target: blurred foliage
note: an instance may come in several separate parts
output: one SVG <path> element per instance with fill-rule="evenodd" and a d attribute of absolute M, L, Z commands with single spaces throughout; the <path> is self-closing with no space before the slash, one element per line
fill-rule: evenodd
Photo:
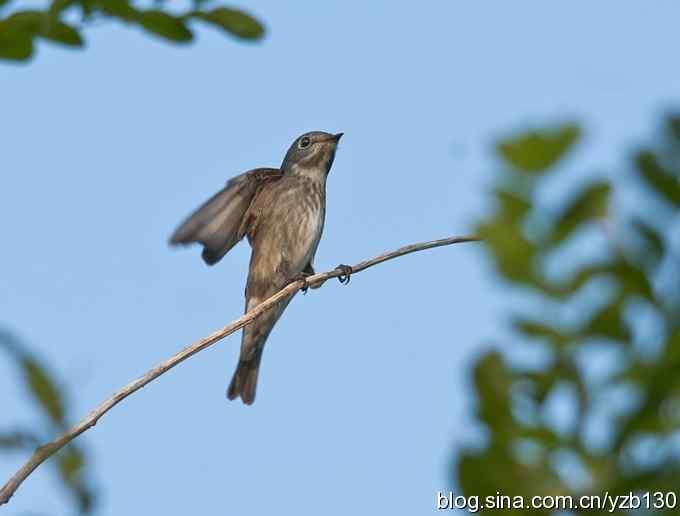
<path fill-rule="evenodd" d="M 15 365 L 21 376 L 22 382 L 30 396 L 35 401 L 44 421 L 35 427 L 43 430 L 19 428 L 0 428 L 0 453 L 31 452 L 39 445 L 50 440 L 67 429 L 67 406 L 63 390 L 47 367 L 12 335 L 0 329 L 0 350 L 4 350 Z M 79 512 L 85 514 L 92 512 L 94 505 L 94 492 L 86 477 L 91 477 L 91 473 L 87 471 L 84 450 L 78 445 L 71 444 L 56 454 L 55 460 L 49 460 L 56 466 L 61 482 L 71 494 Z M 2 424 L 8 424 L 5 417 Z"/>
<path fill-rule="evenodd" d="M 243 11 L 213 4 L 212 0 L 195 0 L 191 8 L 178 12 L 167 9 L 163 1 L 154 2 L 154 8 L 145 8 L 126 0 L 51 0 L 45 9 L 16 9 L 13 0 L 0 0 L 0 59 L 23 61 L 32 57 L 36 40 L 40 38 L 68 47 L 77 48 L 84 46 L 83 29 L 95 22 L 117 21 L 136 26 L 153 35 L 175 43 L 187 43 L 193 40 L 192 24 L 194 20 L 213 26 L 234 37 L 244 40 L 259 40 L 264 34 L 264 28 L 258 20 Z"/>
<path fill-rule="evenodd" d="M 652 146 L 638 151 L 632 159 L 631 174 L 615 174 L 613 184 L 603 178 L 583 184 L 566 200 L 554 192 L 570 169 L 563 161 L 580 139 L 581 129 L 572 124 L 513 137 L 496 145 L 503 164 L 495 189 L 496 210 L 478 227 L 496 271 L 518 299 L 512 309 L 513 330 L 519 344 L 505 353 L 490 351 L 479 359 L 474 369 L 478 418 L 485 427 L 487 439 L 482 447 L 465 449 L 456 459 L 454 478 L 466 496 L 521 495 L 526 501 L 535 495 L 625 494 L 632 492 L 680 490 L 680 254 L 673 242 L 680 216 L 680 117 L 669 117 Z"/>

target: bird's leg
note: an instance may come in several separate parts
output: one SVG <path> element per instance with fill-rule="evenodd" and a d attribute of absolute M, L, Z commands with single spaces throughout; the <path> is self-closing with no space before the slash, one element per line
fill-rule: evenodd
<path fill-rule="evenodd" d="M 311 260 L 305 267 L 301 273 L 305 274 L 309 276 L 317 274 L 316 273 L 313 266 Z M 309 288 L 316 289 L 320 288 L 323 284 L 324 280 L 313 285 L 310 285 Z"/>
<path fill-rule="evenodd" d="M 353 272 L 352 267 L 344 264 L 341 264 L 336 267 L 336 270 L 340 270 L 342 273 L 342 275 L 338 276 L 338 279 L 342 285 L 343 284 L 347 285 L 350 281 L 352 272 Z"/>
<path fill-rule="evenodd" d="M 293 276 L 290 281 L 293 282 L 299 281 L 303 281 L 304 283 L 303 288 L 302 286 L 300 290 L 303 292 L 303 295 L 306 294 L 310 286 L 307 281 L 308 276 L 314 275 L 306 271 L 303 271 Z"/>

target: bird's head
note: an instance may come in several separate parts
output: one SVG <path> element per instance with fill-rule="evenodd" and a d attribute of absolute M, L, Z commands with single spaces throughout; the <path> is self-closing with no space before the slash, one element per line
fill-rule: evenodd
<path fill-rule="evenodd" d="M 295 140 L 289 149 L 285 157 L 281 168 L 284 173 L 322 174 L 324 176 L 328 174 L 333 162 L 338 143 L 343 133 L 334 134 L 318 131 L 314 131 L 303 134 Z"/>

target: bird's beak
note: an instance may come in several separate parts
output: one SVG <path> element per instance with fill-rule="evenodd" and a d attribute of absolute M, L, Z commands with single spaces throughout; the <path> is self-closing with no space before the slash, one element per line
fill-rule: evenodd
<path fill-rule="evenodd" d="M 336 143 L 339 142 L 344 133 L 341 132 L 334 135 L 334 139 Z"/>

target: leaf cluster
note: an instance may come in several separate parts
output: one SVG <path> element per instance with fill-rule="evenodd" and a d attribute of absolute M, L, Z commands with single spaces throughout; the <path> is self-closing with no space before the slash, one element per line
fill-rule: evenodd
<path fill-rule="evenodd" d="M 52 0 L 46 9 L 12 9 L 11 0 L 0 0 L 0 9 L 12 11 L 0 19 L 0 59 L 22 61 L 30 59 L 34 53 L 36 39 L 42 39 L 68 47 L 79 48 L 84 46 L 83 29 L 95 22 L 116 21 L 135 26 L 154 36 L 176 43 L 190 43 L 195 37 L 191 26 L 195 20 L 214 27 L 233 37 L 243 40 L 259 40 L 264 34 L 264 27 L 257 19 L 242 10 L 213 5 L 209 0 L 195 1 L 192 8 L 179 13 L 167 8 L 163 2 L 157 2 L 153 8 L 143 8 L 128 0 Z"/>
<path fill-rule="evenodd" d="M 680 117 L 669 117 L 656 143 L 635 153 L 628 173 L 617 174 L 614 182 L 601 177 L 584 182 L 572 197 L 541 199 L 546 187 L 562 184 L 569 171 L 565 161 L 581 139 L 582 131 L 575 123 L 529 132 L 503 140 L 496 147 L 503 164 L 494 189 L 495 209 L 478 227 L 499 278 L 515 292 L 524 295 L 532 301 L 511 311 L 515 339 L 547 358 L 538 365 L 523 364 L 512 349 L 504 354 L 494 350 L 481 357 L 474 368 L 478 418 L 488 431 L 488 442 L 481 448 L 467 449 L 458 456 L 454 476 L 466 495 L 540 495 L 623 494 L 633 491 L 677 490 L 680 480 L 678 436 L 680 428 L 680 257 L 671 242 L 680 211 Z"/>
<path fill-rule="evenodd" d="M 0 453 L 12 453 L 22 451 L 32 451 L 42 443 L 51 440 L 55 435 L 64 432 L 68 425 L 67 411 L 68 404 L 64 390 L 47 366 L 12 335 L 4 331 L 0 331 L 0 350 L 4 351 L 20 373 L 22 384 L 37 406 L 42 422 L 31 429 L 19 427 L 9 428 L 0 428 Z M 62 484 L 71 495 L 78 510 L 82 514 L 90 513 L 94 509 L 95 493 L 88 479 L 86 453 L 80 445 L 70 444 L 55 456 L 54 464 Z"/>

